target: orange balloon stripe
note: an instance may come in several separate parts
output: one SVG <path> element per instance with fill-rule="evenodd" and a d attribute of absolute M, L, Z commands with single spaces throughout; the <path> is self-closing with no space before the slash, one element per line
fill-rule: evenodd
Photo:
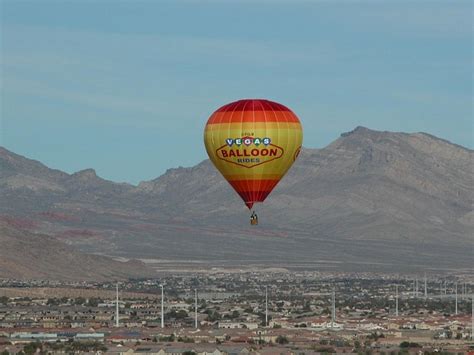
<path fill-rule="evenodd" d="M 261 180 L 230 180 L 229 182 L 236 191 L 244 201 L 245 204 L 250 208 L 257 202 L 263 202 L 273 189 L 277 185 L 279 181 L 278 179 L 263 179 Z"/>
<path fill-rule="evenodd" d="M 268 110 L 254 111 L 247 110 L 238 113 L 240 119 L 236 119 L 231 113 L 227 112 L 216 111 L 209 119 L 207 123 L 209 125 L 227 123 L 236 123 L 243 124 L 241 123 L 268 122 L 277 122 L 281 123 L 283 122 L 300 123 L 297 117 L 292 111 L 266 111 Z"/>
<path fill-rule="evenodd" d="M 248 122 L 244 122 L 243 125 L 240 121 L 238 122 L 227 122 L 222 124 L 216 123 L 206 126 L 205 129 L 206 132 L 222 130 L 223 129 L 227 130 L 229 129 L 234 130 L 232 129 L 254 130 L 258 129 L 259 130 L 272 130 L 281 128 L 281 123 L 277 121 L 271 122 L 254 122 L 252 121 Z M 301 130 L 301 124 L 298 122 L 287 122 L 284 124 L 289 126 L 284 129 L 293 130 Z"/>

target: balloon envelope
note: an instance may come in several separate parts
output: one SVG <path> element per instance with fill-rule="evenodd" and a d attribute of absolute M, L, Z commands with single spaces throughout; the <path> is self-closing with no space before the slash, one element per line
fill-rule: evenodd
<path fill-rule="evenodd" d="M 263 202 L 291 166 L 296 159 L 300 151 L 302 143 L 302 128 L 298 117 L 288 108 L 278 103 L 261 99 L 247 99 L 234 102 L 221 107 L 211 115 L 205 127 L 204 140 L 206 149 L 211 161 L 241 197 L 249 209 L 257 202 Z"/>

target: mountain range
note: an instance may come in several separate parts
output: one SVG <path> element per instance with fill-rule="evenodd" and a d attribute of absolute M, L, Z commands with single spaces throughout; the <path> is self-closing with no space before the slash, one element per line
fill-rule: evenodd
<path fill-rule="evenodd" d="M 156 269 L 186 267 L 194 270 L 215 267 L 259 268 L 272 267 L 308 270 L 337 271 L 438 272 L 448 271 L 471 272 L 474 258 L 474 196 L 473 151 L 425 133 L 382 132 L 359 127 L 342 135 L 324 149 L 303 149 L 296 163 L 263 204 L 256 206 L 260 224 L 256 227 L 248 225 L 249 210 L 207 159 L 194 167 L 170 169 L 160 177 L 134 185 L 109 181 L 98 177 L 94 170 L 89 169 L 70 174 L 47 167 L 41 163 L 18 155 L 4 148 L 0 148 L 0 237 L 2 244 L 25 238 L 35 238 L 86 257 L 98 258 L 111 264 L 96 267 L 107 277 L 112 275 L 111 270 L 116 270 L 120 277 L 135 277 L 141 268 L 143 275 L 150 275 L 150 268 Z M 19 262 L 14 248 L 0 248 L 0 257 L 12 265 Z M 3 274 L 1 267 L 0 277 L 26 277 L 33 274 L 20 268 Z M 119 264 L 118 260 L 139 259 L 146 262 L 132 261 Z M 46 258 L 49 252 L 37 251 Z M 31 243 L 31 248 L 42 248 Z M 42 275 L 48 275 L 49 266 Z"/>

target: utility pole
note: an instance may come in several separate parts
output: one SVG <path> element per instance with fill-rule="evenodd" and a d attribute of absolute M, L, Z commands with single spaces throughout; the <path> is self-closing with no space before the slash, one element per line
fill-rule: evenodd
<path fill-rule="evenodd" d="M 265 326 L 268 327 L 268 286 L 265 286 Z"/>
<path fill-rule="evenodd" d="M 163 330 L 164 326 L 164 287 L 161 283 L 160 288 L 161 286 L 161 327 Z"/>
<path fill-rule="evenodd" d="M 332 307 L 331 328 L 335 327 L 334 326 L 334 325 L 336 318 L 335 298 L 335 288 L 333 288 L 332 297 Z"/>
<path fill-rule="evenodd" d="M 457 316 L 458 312 L 458 284 L 456 280 L 455 289 L 455 313 Z"/>
<path fill-rule="evenodd" d="M 427 299 L 427 277 L 425 272 L 424 279 L 424 298 Z"/>
<path fill-rule="evenodd" d="M 395 314 L 397 318 L 399 314 L 398 306 L 399 306 L 398 286 L 399 285 L 396 285 L 396 309 Z"/>
<path fill-rule="evenodd" d="M 474 340 L 474 292 L 471 296 L 472 311 L 471 316 L 471 340 Z"/>
<path fill-rule="evenodd" d="M 197 330 L 198 326 L 198 302 L 197 289 L 195 289 L 195 327 Z"/>
<path fill-rule="evenodd" d="M 118 329 L 119 325 L 119 294 L 118 283 L 117 281 L 116 288 L 116 323 L 115 325 Z"/>

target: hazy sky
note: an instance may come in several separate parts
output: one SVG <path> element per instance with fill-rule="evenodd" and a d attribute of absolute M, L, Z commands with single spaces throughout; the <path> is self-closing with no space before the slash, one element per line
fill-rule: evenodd
<path fill-rule="evenodd" d="M 92 167 L 104 178 L 135 183 L 157 177 L 168 168 L 194 165 L 207 157 L 202 143 L 203 127 L 209 115 L 223 104 L 242 98 L 266 98 L 280 102 L 289 107 L 300 117 L 305 131 L 304 146 L 322 148 L 343 133 L 360 125 L 379 130 L 415 132 L 424 131 L 470 148 L 474 147 L 472 95 L 472 1 L 157 1 L 67 0 L 47 1 L 1 0 L 1 58 L 2 62 L 1 121 L 1 145 L 15 152 L 41 161 L 51 167 L 71 172 Z"/>

